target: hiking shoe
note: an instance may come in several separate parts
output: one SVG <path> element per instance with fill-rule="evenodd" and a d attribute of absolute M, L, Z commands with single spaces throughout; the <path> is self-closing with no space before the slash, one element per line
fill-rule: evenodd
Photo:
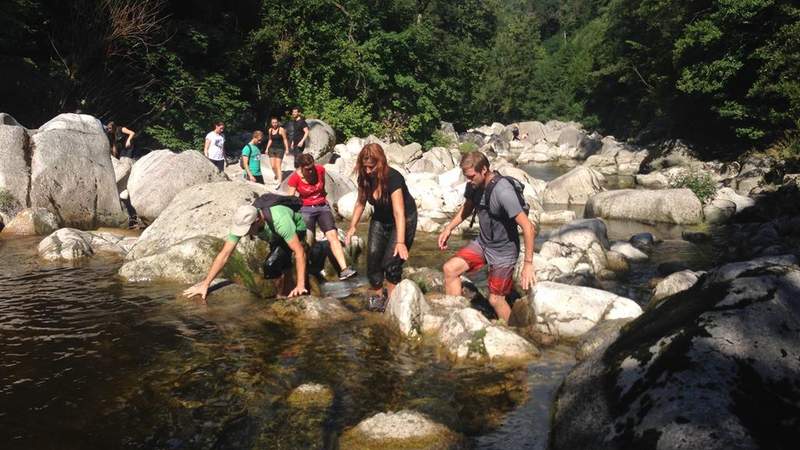
<path fill-rule="evenodd" d="M 351 268 L 348 267 L 346 268 L 340 272 L 339 280 L 342 281 L 346 280 L 353 277 L 353 276 L 357 275 L 357 272 Z"/>
<path fill-rule="evenodd" d="M 386 295 L 373 295 L 368 297 L 367 310 L 373 312 L 384 312 L 387 304 L 388 303 Z"/>

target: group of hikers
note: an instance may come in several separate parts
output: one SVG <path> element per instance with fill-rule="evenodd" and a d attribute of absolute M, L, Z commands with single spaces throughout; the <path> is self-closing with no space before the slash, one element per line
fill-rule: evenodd
<path fill-rule="evenodd" d="M 299 153 L 295 158 L 296 169 L 288 179 L 288 195 L 269 193 L 263 195 L 250 205 L 240 206 L 234 213 L 232 225 L 224 245 L 214 260 L 205 279 L 184 291 L 186 297 L 200 296 L 205 301 L 211 283 L 222 270 L 240 240 L 247 236 L 260 238 L 270 243 L 270 252 L 264 263 L 265 278 L 278 278 L 282 292 L 290 297 L 308 294 L 308 251 L 305 243 L 307 230 L 314 234 L 317 224 L 325 235 L 339 270 L 340 279 L 345 280 L 356 275 L 354 268 L 347 266 L 332 210 L 326 199 L 324 166 L 316 164 L 311 154 Z M 445 250 L 452 232 L 464 221 L 477 215 L 480 228 L 478 237 L 448 260 L 443 267 L 446 295 L 462 295 L 461 275 L 488 266 L 489 301 L 498 317 L 507 321 L 511 312 L 507 299 L 513 288 L 513 277 L 520 249 L 519 226 L 522 230 L 525 251 L 520 280 L 523 289 L 527 289 L 535 283 L 533 260 L 535 229 L 528 217 L 527 205 L 522 195 L 522 184 L 516 179 L 491 171 L 488 159 L 482 152 L 474 151 L 463 156 L 459 166 L 468 182 L 463 205 L 438 236 L 438 248 Z M 368 203 L 374 208 L 369 222 L 366 268 L 370 290 L 367 300 L 369 310 L 383 311 L 393 290 L 402 279 L 403 267 L 415 238 L 417 222 L 417 207 L 401 173 L 389 166 L 383 148 L 377 142 L 364 145 L 358 156 L 355 166 L 357 177 L 357 201 L 343 242 L 348 246 Z M 295 277 L 291 278 L 292 254 L 294 258 Z"/>

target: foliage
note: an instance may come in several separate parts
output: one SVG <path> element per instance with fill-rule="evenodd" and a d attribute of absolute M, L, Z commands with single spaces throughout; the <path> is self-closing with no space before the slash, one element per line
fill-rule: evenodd
<path fill-rule="evenodd" d="M 20 204 L 10 191 L 0 187 L 0 211 L 7 213 L 13 212 L 20 208 Z"/>
<path fill-rule="evenodd" d="M 796 161 L 800 160 L 800 128 L 794 130 L 790 130 L 785 133 L 784 137 L 778 140 L 767 150 L 766 154 L 771 157 L 782 160 L 791 160 Z"/>
<path fill-rule="evenodd" d="M 687 171 L 679 174 L 670 182 L 672 188 L 688 188 L 697 196 L 700 201 L 704 204 L 713 199 L 717 191 L 717 184 L 708 172 L 698 171 Z"/>
<path fill-rule="evenodd" d="M 323 120 L 343 136 L 345 140 L 351 137 L 361 137 L 377 132 L 379 125 L 371 117 L 369 105 L 362 99 L 351 101 L 347 98 L 335 96 L 331 91 L 330 82 L 325 82 L 320 88 L 306 80 L 299 79 L 294 82 L 294 95 L 287 94 L 286 97 L 292 99 L 292 104 L 303 105 L 305 115 L 310 118 L 317 118 Z"/>
<path fill-rule="evenodd" d="M 428 149 L 432 148 L 437 147 L 449 148 L 453 146 L 457 143 L 453 136 L 440 130 L 435 130 L 431 135 L 431 139 L 427 142 L 425 147 Z"/>
<path fill-rule="evenodd" d="M 459 150 L 462 154 L 466 154 L 476 150 L 478 150 L 478 145 L 473 142 L 466 141 L 468 142 L 464 142 L 459 145 Z"/>

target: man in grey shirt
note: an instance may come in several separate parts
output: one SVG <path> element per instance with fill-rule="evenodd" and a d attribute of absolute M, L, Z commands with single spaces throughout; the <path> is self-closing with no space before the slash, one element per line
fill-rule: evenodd
<path fill-rule="evenodd" d="M 463 273 L 476 271 L 488 264 L 489 301 L 500 319 L 508 321 L 511 311 L 505 297 L 513 290 L 513 275 L 520 249 L 518 226 L 522 228 L 525 245 L 525 254 L 521 278 L 522 289 L 527 289 L 535 283 L 533 267 L 533 252 L 535 231 L 511 182 L 498 174 L 489 170 L 489 163 L 484 153 L 473 151 L 462 158 L 460 166 L 468 182 L 465 192 L 465 201 L 454 217 L 445 227 L 438 239 L 439 249 L 447 249 L 447 242 L 453 230 L 477 209 L 480 228 L 479 237 L 463 248 L 444 264 L 445 290 L 447 295 L 462 295 L 460 277 Z M 485 195 L 488 189 L 490 196 Z"/>

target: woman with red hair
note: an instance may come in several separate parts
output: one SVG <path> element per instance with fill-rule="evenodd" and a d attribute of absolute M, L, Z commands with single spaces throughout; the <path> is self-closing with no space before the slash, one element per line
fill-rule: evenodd
<path fill-rule="evenodd" d="M 367 274 L 369 282 L 376 293 L 368 299 L 370 309 L 384 311 L 388 297 L 402 278 L 403 263 L 408 259 L 408 251 L 412 244 L 416 232 L 417 214 L 416 204 L 409 192 L 403 177 L 398 171 L 388 165 L 384 151 L 379 144 L 373 143 L 364 146 L 358 156 L 355 169 L 358 176 L 358 197 L 344 243 L 348 244 L 364 211 L 367 202 L 374 206 L 369 228 L 367 244 Z"/>

